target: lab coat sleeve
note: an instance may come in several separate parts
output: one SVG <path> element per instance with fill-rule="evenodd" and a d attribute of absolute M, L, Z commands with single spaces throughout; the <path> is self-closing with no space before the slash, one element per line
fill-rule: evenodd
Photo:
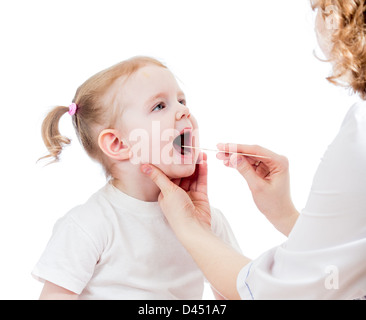
<path fill-rule="evenodd" d="M 243 299 L 356 299 L 366 295 L 366 103 L 362 102 L 353 106 L 348 113 L 337 136 L 326 152 L 317 170 L 306 206 L 303 210 L 288 239 L 285 243 L 266 252 L 241 271 L 237 280 L 238 291 Z"/>

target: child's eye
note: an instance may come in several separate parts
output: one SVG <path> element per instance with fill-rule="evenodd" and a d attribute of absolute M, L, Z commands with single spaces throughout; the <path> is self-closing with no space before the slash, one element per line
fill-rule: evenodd
<path fill-rule="evenodd" d="M 186 100 L 185 99 L 181 99 L 180 101 L 179 99 L 179 103 L 186 106 Z"/>
<path fill-rule="evenodd" d="M 165 108 L 165 105 L 163 103 L 159 103 L 158 105 L 154 107 L 152 111 L 159 111 Z"/>

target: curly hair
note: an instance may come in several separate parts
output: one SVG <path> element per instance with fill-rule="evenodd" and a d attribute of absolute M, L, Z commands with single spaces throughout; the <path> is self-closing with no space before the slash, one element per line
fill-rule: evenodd
<path fill-rule="evenodd" d="M 333 24 L 332 29 L 332 48 L 329 59 L 333 64 L 333 74 L 327 78 L 331 83 L 351 88 L 354 92 L 359 94 L 362 99 L 366 100 L 366 1 L 362 0 L 311 0 L 313 9 L 320 9 L 326 22 L 330 20 Z"/>

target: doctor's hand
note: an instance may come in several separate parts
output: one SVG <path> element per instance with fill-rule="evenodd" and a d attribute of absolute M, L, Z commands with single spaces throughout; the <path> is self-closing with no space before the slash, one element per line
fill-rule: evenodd
<path fill-rule="evenodd" d="M 239 172 L 246 180 L 256 205 L 265 216 L 279 231 L 288 236 L 294 225 L 297 219 L 299 214 L 292 202 L 290 192 L 289 164 L 287 158 L 262 147 L 257 146 L 234 144 L 217 144 L 218 149 L 224 151 L 217 154 L 217 158 L 223 161 L 225 166 L 236 168 Z M 263 156 L 267 158 L 252 157 L 234 154 L 225 153 L 225 151 L 230 151 Z"/>
<path fill-rule="evenodd" d="M 161 170 L 150 164 L 145 164 L 141 166 L 141 171 L 152 179 L 161 191 L 158 200 L 159 204 L 169 223 L 172 228 L 178 236 L 186 236 L 191 232 L 193 227 L 198 226 L 209 229 L 211 228 L 211 222 L 210 207 L 207 192 L 207 155 L 201 152 L 199 164 L 196 165 L 196 169 L 194 174 L 188 178 L 176 179 L 170 180 Z"/>
<path fill-rule="evenodd" d="M 195 261 L 204 274 L 206 278 L 220 295 L 228 299 L 240 299 L 236 284 L 238 275 L 241 269 L 251 261 L 239 253 L 215 235 L 211 230 L 211 222 L 210 207 L 207 194 L 207 154 L 201 153 L 201 161 L 196 166 L 196 171 L 194 175 L 188 178 L 170 180 L 161 170 L 150 164 L 141 166 L 141 171 L 151 178 L 161 190 L 158 200 L 164 214 L 177 237 Z"/>

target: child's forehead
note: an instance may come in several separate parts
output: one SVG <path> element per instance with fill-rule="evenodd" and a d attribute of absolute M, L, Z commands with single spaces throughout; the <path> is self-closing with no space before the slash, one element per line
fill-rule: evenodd
<path fill-rule="evenodd" d="M 163 93 L 164 92 L 169 93 L 182 92 L 176 79 L 169 69 L 156 66 L 145 66 L 136 71 L 136 72 L 128 77 L 121 77 L 118 82 L 116 88 L 120 93 L 122 99 L 137 99 L 135 100 L 147 99 L 159 93 Z"/>
<path fill-rule="evenodd" d="M 126 78 L 126 83 L 131 82 L 138 85 L 143 84 L 149 85 L 152 84 L 173 84 L 178 85 L 176 80 L 174 76 L 170 70 L 159 66 L 151 65 L 147 65 L 139 69 L 127 79 Z"/>
<path fill-rule="evenodd" d="M 128 76 L 125 75 L 117 78 L 108 90 L 103 97 L 103 99 L 106 104 L 125 109 L 129 106 L 143 105 L 149 101 L 153 97 L 163 93 L 168 94 L 172 93 L 175 94 L 184 95 L 176 79 L 173 74 L 169 69 L 153 65 L 148 65 L 140 68 L 132 74 Z"/>

